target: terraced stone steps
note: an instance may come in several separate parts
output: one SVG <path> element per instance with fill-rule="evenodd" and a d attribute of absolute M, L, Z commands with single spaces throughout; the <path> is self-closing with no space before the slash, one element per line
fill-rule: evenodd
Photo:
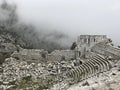
<path fill-rule="evenodd" d="M 109 41 L 105 40 L 101 42 L 96 44 L 96 46 L 102 47 L 105 48 L 109 45 L 107 44 L 108 42 Z"/>
<path fill-rule="evenodd" d="M 115 55 L 120 56 L 120 49 L 112 46 L 108 46 L 107 49 L 107 51 L 115 54 Z"/>
<path fill-rule="evenodd" d="M 105 40 L 101 42 L 96 44 L 96 45 L 92 47 L 92 51 L 97 53 L 102 54 L 106 56 L 111 56 L 117 59 L 119 59 L 120 57 L 120 49 L 116 47 L 112 46 Z"/>
<path fill-rule="evenodd" d="M 84 63 L 78 67 L 77 67 L 66 73 L 67 77 L 70 78 L 71 78 L 76 82 L 86 79 L 95 75 L 102 72 L 110 70 L 111 66 L 110 62 L 102 57 L 96 54 L 96 56 L 91 56 L 88 61 Z"/>

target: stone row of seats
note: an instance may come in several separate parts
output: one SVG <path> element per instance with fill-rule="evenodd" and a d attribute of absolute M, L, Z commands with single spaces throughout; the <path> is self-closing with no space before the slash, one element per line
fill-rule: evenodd
<path fill-rule="evenodd" d="M 120 52 L 120 48 L 114 47 L 113 46 L 114 50 L 115 50 L 119 52 Z"/>
<path fill-rule="evenodd" d="M 97 46 L 105 48 L 109 45 L 106 44 L 109 43 L 105 40 L 101 42 L 96 44 Z"/>
<path fill-rule="evenodd" d="M 108 44 L 107 40 L 105 40 L 101 42 L 96 44 L 97 45 L 94 45 L 102 48 L 106 48 L 107 51 L 115 52 L 116 53 L 119 55 L 120 51 L 120 49 L 116 47 L 108 45 Z M 94 47 L 93 46 L 93 48 L 94 48 Z M 111 51 L 111 50 L 112 50 L 113 51 Z"/>
<path fill-rule="evenodd" d="M 93 76 L 94 75 L 98 74 L 102 72 L 110 70 L 111 66 L 111 65 L 108 60 L 106 60 L 102 57 L 98 55 L 97 55 L 93 57 L 91 57 L 90 56 L 89 61 L 86 62 L 81 65 L 82 66 L 77 67 L 66 73 L 67 77 L 72 79 L 76 82 L 80 81 Z"/>
<path fill-rule="evenodd" d="M 119 56 L 120 54 L 120 49 L 112 46 L 108 46 L 110 47 L 106 47 L 108 48 L 107 51 L 114 53 L 114 54 Z"/>
<path fill-rule="evenodd" d="M 92 47 L 92 51 L 95 52 L 101 53 L 101 52 L 102 50 L 105 54 L 106 52 L 109 53 L 111 56 L 111 54 L 116 56 L 119 57 L 120 57 L 120 49 L 116 47 L 110 45 L 109 46 L 107 41 L 103 41 L 99 43 L 98 43 L 94 46 Z M 100 49 L 101 51 L 99 51 Z M 106 53 L 106 55 L 107 55 L 107 54 Z"/>

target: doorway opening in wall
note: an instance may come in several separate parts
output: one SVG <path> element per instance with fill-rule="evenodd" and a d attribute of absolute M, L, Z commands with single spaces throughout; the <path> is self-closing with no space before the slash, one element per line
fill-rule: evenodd
<path fill-rule="evenodd" d="M 43 57 L 41 58 L 46 58 L 46 54 L 44 53 L 43 52 L 41 56 Z"/>
<path fill-rule="evenodd" d="M 81 52 L 79 50 L 79 58 L 81 56 Z"/>
<path fill-rule="evenodd" d="M 96 39 L 94 37 L 94 42 L 96 42 Z"/>

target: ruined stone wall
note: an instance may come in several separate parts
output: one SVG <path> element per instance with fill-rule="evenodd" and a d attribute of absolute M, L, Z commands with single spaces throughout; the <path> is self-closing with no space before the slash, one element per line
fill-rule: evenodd
<path fill-rule="evenodd" d="M 41 60 L 46 60 L 47 58 L 48 52 L 43 50 L 33 49 L 23 49 L 17 52 L 16 50 L 11 56 L 13 56 L 11 57 L 17 58 L 21 60 L 34 61 L 38 61 L 39 62 Z"/>
<path fill-rule="evenodd" d="M 85 45 L 92 46 L 101 41 L 107 39 L 106 35 L 80 35 L 78 38 L 77 43 L 82 46 L 83 45 Z"/>
<path fill-rule="evenodd" d="M 57 50 L 53 51 L 50 55 L 49 53 L 48 58 L 50 60 L 68 60 L 76 58 L 75 57 L 75 51 L 73 50 Z"/>
<path fill-rule="evenodd" d="M 16 50 L 11 56 L 15 58 L 17 58 L 21 60 L 33 61 L 38 62 L 42 60 L 44 61 L 47 60 L 52 60 L 50 61 L 59 60 L 68 60 L 76 58 L 75 57 L 75 51 L 71 50 L 56 50 L 49 54 L 48 53 L 47 51 L 36 49 L 23 49 L 18 52 Z"/>
<path fill-rule="evenodd" d="M 80 57 L 85 57 L 85 53 L 91 51 L 91 48 L 96 44 L 104 40 L 108 40 L 107 39 L 106 35 L 81 35 L 78 37 L 77 44 L 77 49 L 75 50 L 77 50 L 79 54 L 77 55 Z"/>
<path fill-rule="evenodd" d="M 12 56 L 12 57 L 16 57 L 22 60 L 38 61 L 38 62 L 42 60 L 48 60 L 52 61 L 57 60 L 55 61 L 62 60 L 67 60 L 74 59 L 82 57 L 86 58 L 87 56 L 88 55 L 85 53 L 90 53 L 92 51 L 97 53 L 100 54 L 107 56 L 111 56 L 113 57 L 120 56 L 120 49 L 114 47 L 110 45 L 109 45 L 108 41 L 109 43 L 109 39 L 104 35 L 81 35 L 78 39 L 77 44 L 77 48 L 76 46 L 75 50 L 55 50 L 49 54 L 48 53 L 47 51 L 36 49 L 20 49 L 20 50 L 13 53 Z"/>

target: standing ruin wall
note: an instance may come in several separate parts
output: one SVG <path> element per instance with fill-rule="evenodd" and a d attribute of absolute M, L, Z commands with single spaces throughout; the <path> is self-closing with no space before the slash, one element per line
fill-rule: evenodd
<path fill-rule="evenodd" d="M 98 43 L 104 40 L 108 40 L 107 39 L 106 35 L 81 35 L 78 37 L 77 44 L 76 51 L 78 54 L 77 53 L 78 56 L 76 57 L 86 57 L 85 54 L 86 56 L 86 52 L 90 52 L 92 47 Z"/>
<path fill-rule="evenodd" d="M 47 51 L 36 49 L 23 49 L 19 51 L 20 52 L 16 51 L 11 55 L 11 56 L 15 58 L 17 58 L 21 60 L 33 61 L 37 61 L 38 62 L 44 60 L 42 61 L 48 60 L 53 61 L 58 60 L 56 61 L 63 60 L 68 60 L 76 58 L 75 57 L 75 51 L 73 50 L 56 50 L 50 53 L 50 55 Z"/>

